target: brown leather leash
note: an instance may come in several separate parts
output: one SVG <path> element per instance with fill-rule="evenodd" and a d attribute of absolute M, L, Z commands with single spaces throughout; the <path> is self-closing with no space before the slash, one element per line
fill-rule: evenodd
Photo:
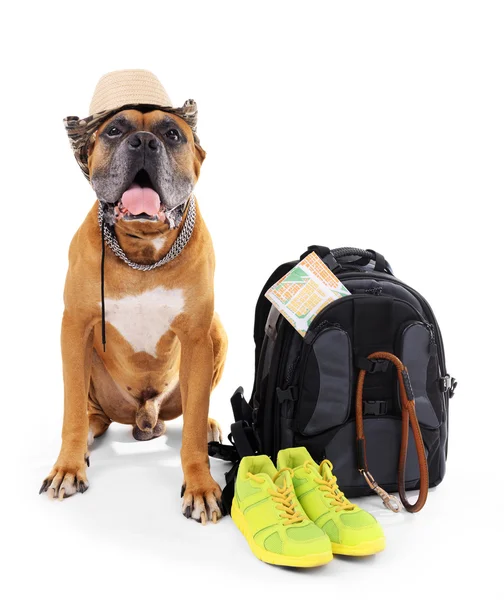
<path fill-rule="evenodd" d="M 396 367 L 398 378 L 401 403 L 402 425 L 402 434 L 398 470 L 398 490 L 401 501 L 406 510 L 412 513 L 420 511 L 423 507 L 427 499 L 429 483 L 428 468 L 421 432 L 416 415 L 414 396 L 407 369 L 396 355 L 386 352 L 375 352 L 366 357 L 370 360 L 386 360 L 392 362 Z M 395 512 L 399 512 L 400 505 L 396 497 L 389 494 L 379 486 L 369 471 L 367 463 L 363 415 L 363 390 L 365 378 L 367 371 L 362 369 L 359 374 L 356 395 L 356 428 L 357 438 L 358 468 L 372 490 L 376 492 L 382 499 L 386 507 Z M 408 444 L 409 425 L 411 423 L 418 458 L 420 474 L 420 489 L 418 499 L 414 504 L 410 504 L 406 497 L 405 486 L 405 472 Z"/>

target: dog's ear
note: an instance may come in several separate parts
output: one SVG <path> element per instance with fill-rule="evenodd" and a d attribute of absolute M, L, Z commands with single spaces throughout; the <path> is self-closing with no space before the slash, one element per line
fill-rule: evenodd
<path fill-rule="evenodd" d="M 206 156 L 206 153 L 199 144 L 195 142 L 194 146 L 195 152 L 194 168 L 195 170 L 196 176 L 198 179 L 200 172 L 201 166 Z"/>
<path fill-rule="evenodd" d="M 91 136 L 86 149 L 87 155 L 88 168 L 91 172 L 92 166 L 91 162 L 93 152 L 94 150 L 96 138 L 96 132 L 94 132 Z"/>
<path fill-rule="evenodd" d="M 195 143 L 195 147 L 196 155 L 199 159 L 200 165 L 202 164 L 206 156 L 206 153 L 201 146 L 197 143 Z"/>

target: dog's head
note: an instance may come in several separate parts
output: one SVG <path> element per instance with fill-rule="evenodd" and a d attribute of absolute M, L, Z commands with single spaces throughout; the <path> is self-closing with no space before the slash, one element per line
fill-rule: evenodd
<path fill-rule="evenodd" d="M 137 220 L 163 222 L 176 226 L 181 220 L 185 204 L 191 194 L 200 172 L 200 168 L 205 156 L 204 150 L 196 143 L 190 126 L 179 116 L 159 110 L 142 111 L 130 108 L 114 114 L 97 129 L 90 144 L 88 165 L 90 174 L 90 180 L 99 200 L 105 204 L 105 215 L 108 222 L 114 222 L 121 219 L 131 221 Z"/>

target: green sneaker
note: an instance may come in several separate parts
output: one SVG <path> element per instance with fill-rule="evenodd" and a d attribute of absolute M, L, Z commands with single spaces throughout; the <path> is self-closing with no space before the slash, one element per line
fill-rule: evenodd
<path fill-rule="evenodd" d="M 231 517 L 246 539 L 253 553 L 261 560 L 270 564 L 295 567 L 311 567 L 325 564 L 332 560 L 331 543 L 326 534 L 309 520 L 296 498 L 291 477 L 291 470 L 287 468 L 278 471 L 268 456 L 261 455 L 242 458 L 235 485 L 235 493 L 232 504 Z"/>
<path fill-rule="evenodd" d="M 306 448 L 300 447 L 282 450 L 278 453 L 277 462 L 278 469 L 292 469 L 293 473 L 292 479 L 296 495 L 307 516 L 328 535 L 331 541 L 333 553 L 355 556 L 362 556 L 374 554 L 385 548 L 385 538 L 382 528 L 373 516 L 348 500 L 338 486 L 336 478 L 332 472 L 332 464 L 326 459 L 319 466 L 314 462 Z"/>

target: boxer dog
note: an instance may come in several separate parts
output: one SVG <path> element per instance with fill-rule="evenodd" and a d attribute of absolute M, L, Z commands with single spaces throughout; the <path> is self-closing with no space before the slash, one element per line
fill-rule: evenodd
<path fill-rule="evenodd" d="M 203 523 L 221 518 L 221 490 L 210 474 L 206 442 L 221 438 L 219 425 L 208 417 L 210 393 L 221 377 L 227 349 L 227 338 L 220 320 L 214 312 L 214 255 L 211 238 L 196 204 L 194 229 L 181 253 L 172 261 L 150 271 L 135 270 L 105 247 L 104 274 L 106 347 L 101 345 L 102 305 L 100 301 L 102 240 L 98 219 L 98 200 L 71 241 L 69 253 L 69 265 L 65 287 L 61 337 L 64 381 L 64 414 L 61 451 L 55 464 L 40 489 L 51 497 L 62 499 L 87 490 L 88 449 L 94 439 L 104 434 L 112 421 L 132 425 L 136 440 L 149 440 L 165 433 L 165 422 L 183 414 L 181 459 L 184 478 L 182 489 L 182 511 L 185 516 Z M 128 109 L 116 113 L 99 126 L 90 142 L 88 166 L 91 183 L 104 208 L 104 220 L 113 225 L 117 241 L 129 260 L 145 265 L 158 261 L 171 249 L 187 218 L 189 203 L 205 154 L 183 118 L 152 107 L 148 110 Z"/>

